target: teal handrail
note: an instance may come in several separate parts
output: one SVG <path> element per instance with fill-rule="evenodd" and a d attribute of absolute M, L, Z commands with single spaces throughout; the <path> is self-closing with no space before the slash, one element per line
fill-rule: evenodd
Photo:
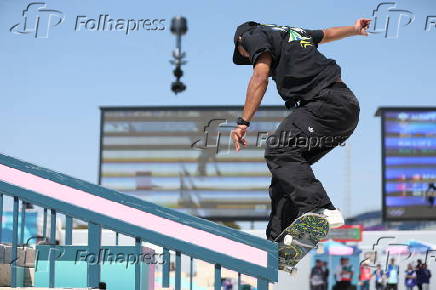
<path fill-rule="evenodd" d="M 176 289 L 180 289 L 180 254 L 187 255 L 194 259 L 200 259 L 215 265 L 215 290 L 220 285 L 221 267 L 236 271 L 240 281 L 240 274 L 257 277 L 259 289 L 268 289 L 268 282 L 277 282 L 278 276 L 277 244 L 218 224 L 170 209 L 81 180 L 4 155 L 0 154 L 0 194 L 14 196 L 14 208 L 13 253 L 16 252 L 18 241 L 18 216 L 18 201 L 34 204 L 44 208 L 44 237 L 46 233 L 46 208 L 51 210 L 51 225 L 50 242 L 55 243 L 56 214 L 61 213 L 67 216 L 67 243 L 71 243 L 72 218 L 88 221 L 90 226 L 88 243 L 95 251 L 100 248 L 101 227 L 135 238 L 137 246 L 144 241 L 160 246 L 164 249 L 164 256 L 169 257 L 168 250 L 176 252 Z M 97 264 L 88 266 L 88 287 L 98 287 L 100 266 Z M 163 284 L 169 283 L 169 267 L 164 266 Z M 54 286 L 54 267 L 50 277 L 50 286 Z M 11 277 L 12 283 L 16 283 L 15 277 Z M 11 275 L 17 275 L 14 269 Z M 4 200 L 0 195 L 0 203 Z"/>

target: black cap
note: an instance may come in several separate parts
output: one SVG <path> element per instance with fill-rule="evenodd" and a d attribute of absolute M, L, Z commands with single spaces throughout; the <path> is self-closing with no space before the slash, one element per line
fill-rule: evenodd
<path fill-rule="evenodd" d="M 234 41 L 235 47 L 233 55 L 233 63 L 237 65 L 250 65 L 251 63 L 249 59 L 241 55 L 238 50 L 238 40 L 241 35 L 247 31 L 259 25 L 259 24 L 253 21 L 247 21 L 237 27 L 234 37 Z"/>

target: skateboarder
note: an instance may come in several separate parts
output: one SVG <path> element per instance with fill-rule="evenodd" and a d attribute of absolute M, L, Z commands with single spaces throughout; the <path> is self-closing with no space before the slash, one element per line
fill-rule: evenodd
<path fill-rule="evenodd" d="M 356 21 L 353 26 L 334 27 L 322 30 L 311 30 L 293 27 L 261 24 L 251 21 L 244 23 L 238 27 L 234 36 L 235 47 L 232 61 L 238 65 L 252 65 L 253 72 L 248 85 L 243 113 L 237 120 L 237 126 L 231 134 L 237 152 L 243 146 L 248 146 L 244 136 L 256 111 L 259 106 L 267 88 L 269 76 L 275 81 L 279 93 L 285 102 L 285 106 L 292 111 L 281 123 L 276 131 L 268 138 L 265 151 L 265 157 L 268 167 L 272 174 L 272 180 L 269 189 L 272 207 L 266 233 L 269 240 L 285 240 L 288 236 L 283 237 L 279 234 L 297 218 L 307 213 L 315 212 L 323 215 L 328 221 L 330 229 L 344 224 L 344 219 L 339 210 L 334 207 L 320 181 L 315 178 L 310 166 L 336 146 L 341 145 L 350 136 L 357 125 L 360 111 L 358 101 L 352 92 L 341 79 L 341 67 L 333 60 L 327 58 L 318 51 L 318 45 L 358 34 L 366 37 L 370 19 L 362 18 Z"/>

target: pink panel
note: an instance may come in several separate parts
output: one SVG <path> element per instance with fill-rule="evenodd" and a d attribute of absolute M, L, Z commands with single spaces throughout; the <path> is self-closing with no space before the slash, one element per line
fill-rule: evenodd
<path fill-rule="evenodd" d="M 224 237 L 215 235 L 208 232 L 185 225 L 148 213 L 127 206 L 89 193 L 56 183 L 50 180 L 46 179 L 5 166 L 0 164 L 0 179 L 9 183 L 67 203 L 99 213 L 145 229 L 159 232 L 164 235 L 169 236 L 221 253 L 255 264 L 265 267 L 267 267 L 267 252 L 251 246 L 228 239 Z"/>
<path fill-rule="evenodd" d="M 352 247 L 336 247 L 334 246 L 329 248 L 329 254 L 332 255 L 341 255 L 339 256 L 346 255 L 352 255 L 354 250 L 353 249 Z"/>
<path fill-rule="evenodd" d="M 148 286 L 148 290 L 154 290 L 155 288 L 155 264 L 149 264 L 149 268 L 148 279 L 149 283 Z"/>

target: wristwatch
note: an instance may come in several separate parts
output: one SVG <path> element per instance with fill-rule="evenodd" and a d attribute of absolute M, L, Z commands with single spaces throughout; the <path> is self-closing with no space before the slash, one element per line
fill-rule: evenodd
<path fill-rule="evenodd" d="M 248 127 L 250 126 L 250 122 L 246 121 L 241 117 L 238 117 L 237 120 L 237 125 L 244 125 Z"/>

